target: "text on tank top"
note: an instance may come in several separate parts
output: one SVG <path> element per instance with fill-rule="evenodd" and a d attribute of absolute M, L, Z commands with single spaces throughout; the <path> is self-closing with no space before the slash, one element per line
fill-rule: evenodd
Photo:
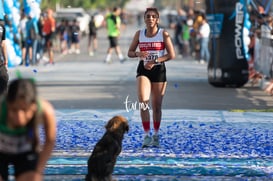
<path fill-rule="evenodd" d="M 139 41 L 139 47 L 140 51 L 145 51 L 149 52 L 149 54 L 144 61 L 144 63 L 146 63 L 150 61 L 153 61 L 161 57 L 165 54 L 165 45 L 163 35 L 163 29 L 159 28 L 157 33 L 155 36 L 151 37 L 147 37 L 146 34 L 146 29 L 144 29 L 140 30 Z M 159 62 L 158 64 L 160 64 Z"/>

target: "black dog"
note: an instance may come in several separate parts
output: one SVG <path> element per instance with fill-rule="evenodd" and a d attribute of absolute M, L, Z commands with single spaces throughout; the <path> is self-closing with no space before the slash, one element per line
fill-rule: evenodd
<path fill-rule="evenodd" d="M 116 161 L 116 160 L 122 149 L 122 142 L 124 135 L 124 133 L 129 131 L 129 127 L 128 122 L 123 116 L 114 116 L 113 118 L 109 120 L 107 124 L 105 125 L 106 131 L 102 138 L 101 138 L 95 146 L 91 155 L 89 158 L 88 163 L 88 172 L 86 176 L 86 181 L 111 181 L 112 179 L 112 175 Z"/>

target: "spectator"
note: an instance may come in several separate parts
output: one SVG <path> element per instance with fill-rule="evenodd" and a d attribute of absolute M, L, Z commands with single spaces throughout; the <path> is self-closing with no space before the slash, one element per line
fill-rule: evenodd
<path fill-rule="evenodd" d="M 44 15 L 42 12 L 39 18 L 37 23 L 38 25 L 38 29 L 39 33 L 38 38 L 37 53 L 37 63 L 41 62 L 39 61 L 42 60 L 45 47 L 45 39 L 43 35 L 43 29 L 44 19 Z"/>
<path fill-rule="evenodd" d="M 97 49 L 97 28 L 95 23 L 95 19 L 94 16 L 91 16 L 91 19 L 89 23 L 89 30 L 88 45 L 88 51 L 90 56 L 93 56 Z"/>
<path fill-rule="evenodd" d="M 53 38 L 56 28 L 55 19 L 53 15 L 53 10 L 49 9 L 48 8 L 46 16 L 44 20 L 43 29 L 43 34 L 45 38 L 45 43 L 49 58 L 49 62 L 50 64 L 54 64 L 54 55 L 52 47 L 53 45 Z"/>
<path fill-rule="evenodd" d="M 72 27 L 72 22 L 70 20 L 66 20 L 65 25 L 66 23 L 66 35 L 67 33 L 66 39 L 67 43 L 66 41 L 67 45 L 67 48 L 69 51 L 70 52 L 72 41 L 71 43 L 72 39 L 72 35 L 71 28 L 72 30 L 71 25 Z"/>
<path fill-rule="evenodd" d="M 209 43 L 210 31 L 210 27 L 206 19 L 205 14 L 201 14 L 202 18 L 201 24 L 199 30 L 199 34 L 198 34 L 200 41 L 200 62 L 201 64 L 208 63 L 209 59 L 210 61 Z"/>
<path fill-rule="evenodd" d="M 183 56 L 188 57 L 190 53 L 190 30 L 189 25 L 187 20 L 184 20 L 183 23 L 182 37 L 183 41 Z"/>
<path fill-rule="evenodd" d="M 180 9 L 178 9 L 178 14 L 176 18 L 176 21 L 174 27 L 174 37 L 175 43 L 177 47 L 180 58 L 181 57 L 183 56 L 183 48 L 184 50 L 183 43 L 183 31 L 184 21 L 186 18 L 184 10 Z"/>
<path fill-rule="evenodd" d="M 79 45 L 80 39 L 80 28 L 76 19 L 74 19 L 72 24 L 71 27 L 71 45 L 70 52 L 68 53 L 73 53 L 75 52 L 76 54 L 80 54 L 80 43 Z"/>
<path fill-rule="evenodd" d="M 187 13 L 187 23 L 189 30 L 190 37 L 189 40 L 189 50 L 190 56 L 194 57 L 195 55 L 195 36 L 194 23 L 195 15 L 193 9 L 189 9 Z"/>
<path fill-rule="evenodd" d="M 57 28 L 58 37 L 60 42 L 60 51 L 62 54 L 66 54 L 67 52 L 67 33 L 66 28 L 67 30 L 66 25 L 67 27 L 66 21 L 67 20 L 63 19 L 62 18 L 61 23 Z"/>
<path fill-rule="evenodd" d="M 34 65 L 37 64 L 37 55 L 38 37 L 39 35 L 38 24 L 33 14 L 31 12 L 28 16 L 28 19 L 26 23 L 27 38 L 26 39 L 26 56 L 25 58 L 27 67 L 30 64 Z"/>
<path fill-rule="evenodd" d="M 199 32 L 200 26 L 202 22 L 202 15 L 201 17 L 200 12 L 194 12 L 194 22 L 192 28 L 192 30 L 190 32 L 193 49 L 192 47 L 192 56 L 199 61 L 200 57 L 200 39 Z"/>
<path fill-rule="evenodd" d="M 22 57 L 21 65 L 26 64 L 26 59 L 25 61 L 26 55 L 26 42 L 27 36 L 26 23 L 28 19 L 25 13 L 22 10 L 21 17 L 18 30 L 20 34 L 21 42 L 20 41 L 21 45 Z"/>
<path fill-rule="evenodd" d="M 120 35 L 120 31 L 121 21 L 120 16 L 121 10 L 119 7 L 115 7 L 113 10 L 113 12 L 106 16 L 106 25 L 108 34 L 109 42 L 109 48 L 107 49 L 107 53 L 105 61 L 107 63 L 111 63 L 111 59 L 113 48 L 115 49 L 116 53 L 118 56 L 121 63 L 122 63 L 126 60 L 123 55 L 120 48 L 118 41 L 118 39 Z"/>
<path fill-rule="evenodd" d="M 7 69 L 8 69 L 8 61 L 6 45 L 5 38 L 6 40 L 6 36 L 5 24 L 3 19 L 0 19 L 0 96 L 4 94 L 5 93 L 7 89 L 7 85 L 8 83 L 9 77 Z"/>

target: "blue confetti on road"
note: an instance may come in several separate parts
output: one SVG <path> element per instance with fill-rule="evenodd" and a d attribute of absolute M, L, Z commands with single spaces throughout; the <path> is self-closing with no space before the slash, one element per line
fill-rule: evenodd
<path fill-rule="evenodd" d="M 273 157 L 273 126 L 272 122 L 234 121 L 236 115 L 231 116 L 227 115 L 225 119 L 230 118 L 231 121 L 227 120 L 222 121 L 222 114 L 220 120 L 216 117 L 203 116 L 202 119 L 197 118 L 193 118 L 195 114 L 190 117 L 180 115 L 177 119 L 170 120 L 174 115 L 168 113 L 167 120 L 162 120 L 160 131 L 160 148 L 141 148 L 143 137 L 143 128 L 138 116 L 134 115 L 130 115 L 129 122 L 130 128 L 129 133 L 125 135 L 123 142 L 123 148 L 118 160 L 115 172 L 118 176 L 124 172 L 132 174 L 149 174 L 190 175 L 194 173 L 200 175 L 225 175 L 234 176 L 238 175 L 245 176 L 267 176 L 273 174 L 273 162 L 271 161 Z M 82 152 L 86 154 L 84 158 L 79 157 L 79 161 L 83 158 L 85 167 L 79 172 L 83 172 L 86 168 L 86 161 L 97 141 L 101 138 L 105 131 L 104 125 L 111 116 L 104 113 L 90 113 L 90 117 L 85 111 L 80 115 L 76 113 L 64 115 L 58 117 L 58 125 L 57 143 L 55 149 L 55 153 L 68 153 L 76 155 Z M 124 161 L 131 166 L 136 169 L 130 169 L 122 165 Z M 69 160 L 69 156 L 63 160 Z M 149 159 L 146 166 L 146 159 Z M 177 171 L 178 167 L 182 172 Z M 271 117 L 266 118 L 271 119 Z"/>

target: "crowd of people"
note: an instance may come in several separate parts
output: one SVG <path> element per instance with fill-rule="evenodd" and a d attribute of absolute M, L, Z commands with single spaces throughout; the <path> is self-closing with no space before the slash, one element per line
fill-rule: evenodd
<path fill-rule="evenodd" d="M 170 26 L 174 31 L 174 35 L 173 37 L 177 52 L 179 57 L 190 58 L 194 59 L 201 63 L 201 64 L 208 63 L 210 59 L 209 43 L 210 31 L 210 27 L 207 21 L 205 13 L 200 11 L 195 11 L 191 9 L 186 10 L 182 9 L 178 9 L 176 18 L 175 18 L 174 22 L 171 22 Z"/>
<path fill-rule="evenodd" d="M 272 54 L 271 44 L 273 37 L 273 18 L 272 14 L 266 14 L 264 9 L 262 6 L 258 6 L 258 8 L 250 12 L 250 19 L 252 26 L 250 32 L 250 37 L 249 52 L 250 56 L 249 63 L 249 80 L 252 85 L 258 84 L 264 80 L 268 80 L 268 84 L 264 87 L 264 91 L 268 94 L 272 96 L 273 94 L 273 79 Z"/>
<path fill-rule="evenodd" d="M 21 39 L 20 43 L 22 52 L 22 60 L 21 65 L 28 66 L 46 62 L 50 64 L 54 64 L 54 51 L 57 51 L 63 54 L 73 53 L 80 54 L 81 52 L 80 42 L 82 38 L 82 32 L 80 32 L 79 22 L 75 19 L 62 19 L 57 21 L 54 16 L 54 12 L 50 9 L 47 10 L 42 12 L 38 20 L 31 13 L 27 14 L 22 11 L 20 20 L 19 31 Z M 182 9 L 178 9 L 176 18 L 174 22 L 171 22 L 170 26 L 174 31 L 172 38 L 176 46 L 176 49 L 180 58 L 192 58 L 203 64 L 208 62 L 210 58 L 209 45 L 210 28 L 206 19 L 205 13 L 199 11 L 195 11 L 191 9 L 186 10 Z M 111 63 L 112 52 L 114 50 L 119 58 L 120 62 L 124 62 L 126 60 L 120 48 L 118 40 L 121 32 L 128 22 L 127 22 L 125 14 L 121 8 L 118 8 L 105 14 L 104 19 L 104 25 L 107 30 L 107 34 L 109 41 L 109 46 L 106 52 L 105 63 Z M 98 47 L 97 33 L 98 29 L 93 15 L 91 18 L 88 26 L 89 30 L 88 39 L 88 52 L 90 56 L 94 56 Z"/>
<path fill-rule="evenodd" d="M 58 40 L 60 47 L 58 47 L 61 53 L 65 54 L 69 53 L 73 53 L 80 54 L 80 37 L 81 33 L 78 21 L 75 19 L 70 20 L 66 19 L 62 19 L 61 22 L 57 22 L 52 9 L 48 9 L 44 12 L 42 12 L 39 18 L 33 16 L 31 13 L 27 14 L 22 10 L 21 17 L 19 27 L 20 38 L 21 38 L 20 44 L 22 52 L 22 60 L 21 65 L 26 65 L 26 66 L 39 64 L 46 56 L 47 60 L 42 63 L 54 64 L 54 55 L 55 47 L 54 43 Z"/>
<path fill-rule="evenodd" d="M 54 64 L 54 55 L 52 47 L 53 43 L 52 43 L 56 29 L 56 22 L 54 16 L 54 12 L 49 8 L 46 12 L 42 13 L 38 20 L 33 13 L 26 14 L 22 9 L 18 32 L 20 33 L 20 44 L 22 52 L 22 58 L 21 65 L 27 65 L 25 66 L 33 65 L 37 65 L 40 61 L 43 56 L 45 51 L 48 53 L 48 57 L 49 59 L 48 63 Z"/>
<path fill-rule="evenodd" d="M 22 10 L 19 29 L 21 39 L 20 43 L 22 52 L 22 60 L 21 65 L 36 65 L 42 62 L 45 63 L 54 64 L 54 51 L 57 51 L 63 54 L 69 54 L 73 53 L 80 54 L 81 52 L 80 42 L 82 39 L 82 32 L 80 32 L 79 22 L 75 19 L 62 19 L 57 21 L 54 16 L 54 12 L 50 9 L 41 13 L 39 19 L 34 18 L 32 14 L 25 14 Z M 191 9 L 186 10 L 182 9 L 178 9 L 175 21 L 171 23 L 169 28 L 173 29 L 174 31 L 172 38 L 176 46 L 176 49 L 180 58 L 192 58 L 203 64 L 208 62 L 210 58 L 209 49 L 209 44 L 210 28 L 206 19 L 205 13 L 199 11 L 195 11 Z M 104 25 L 107 30 L 107 36 L 109 40 L 109 46 L 106 52 L 105 63 L 111 63 L 112 52 L 114 50 L 119 58 L 120 62 L 124 62 L 126 60 L 120 48 L 118 40 L 122 29 L 127 25 L 128 21 L 124 12 L 121 8 L 118 8 L 105 14 L 103 27 Z M 93 15 L 91 18 L 88 26 L 89 30 L 88 39 L 88 45 L 87 49 L 90 56 L 94 56 L 98 47 L 97 33 L 98 29 Z"/>
<path fill-rule="evenodd" d="M 80 30 L 79 21 L 75 18 L 69 17 L 56 20 L 54 13 L 50 8 L 44 12 L 42 12 L 38 20 L 30 13 L 26 14 L 22 10 L 19 27 L 20 37 L 21 39 L 20 44 L 22 52 L 22 60 L 21 65 L 36 65 L 42 62 L 40 60 L 49 59 L 44 61 L 46 61 L 50 64 L 54 64 L 54 51 L 57 51 L 63 54 L 80 54 L 81 52 L 80 42 L 84 34 Z M 121 62 L 125 62 L 125 58 L 121 51 L 118 41 L 121 30 L 126 25 L 126 18 L 122 9 L 118 7 L 114 7 L 110 12 L 105 14 L 103 26 L 107 29 L 107 36 L 109 40 L 109 47 L 106 51 L 105 63 L 111 63 L 111 55 L 114 49 Z M 95 15 L 91 15 L 89 24 L 88 25 L 88 32 L 87 36 L 88 40 L 88 52 L 90 56 L 94 56 L 97 50 L 98 46 L 97 34 L 98 26 L 95 19 Z M 49 55 L 44 56 L 45 51 Z"/>

